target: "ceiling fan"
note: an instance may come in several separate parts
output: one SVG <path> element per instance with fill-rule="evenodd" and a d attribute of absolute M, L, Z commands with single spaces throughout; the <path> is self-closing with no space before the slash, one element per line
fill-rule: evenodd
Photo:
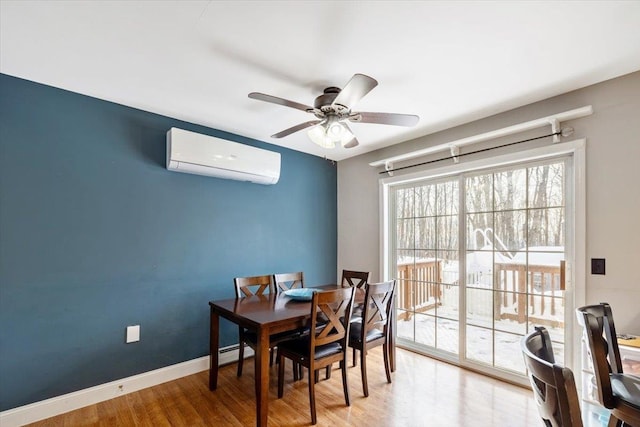
<path fill-rule="evenodd" d="M 356 103 L 379 84 L 376 80 L 363 74 L 355 74 L 342 89 L 335 87 L 327 87 L 322 94 L 315 99 L 314 107 L 285 99 L 257 92 L 249 93 L 249 98 L 255 99 L 297 109 L 313 114 L 317 119 L 302 123 L 272 135 L 273 138 L 281 138 L 309 127 L 308 136 L 313 142 L 324 148 L 334 148 L 338 142 L 345 148 L 352 148 L 360 144 L 346 122 L 383 124 L 410 127 L 418 123 L 419 117 L 415 115 L 390 113 L 370 112 L 355 112 L 351 110 Z"/>

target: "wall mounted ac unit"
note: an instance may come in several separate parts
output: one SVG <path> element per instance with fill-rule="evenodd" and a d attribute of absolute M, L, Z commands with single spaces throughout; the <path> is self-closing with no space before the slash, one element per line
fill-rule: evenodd
<path fill-rule="evenodd" d="M 279 179 L 281 158 L 280 153 L 270 151 L 176 128 L 171 128 L 167 133 L 167 170 L 250 182 L 267 185 L 277 183 Z"/>

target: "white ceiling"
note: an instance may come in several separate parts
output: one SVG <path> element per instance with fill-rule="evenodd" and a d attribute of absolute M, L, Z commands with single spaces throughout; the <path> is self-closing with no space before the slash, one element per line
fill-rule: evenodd
<path fill-rule="evenodd" d="M 0 72 L 329 158 L 339 160 L 504 111 L 631 72 L 640 70 L 640 1 L 442 2 L 356 1 L 0 1 Z M 343 87 L 355 72 L 376 78 L 380 84 L 356 105 L 353 110 L 418 114 L 421 122 L 413 128 L 357 123 L 350 125 L 360 142 L 358 148 L 325 150 L 314 145 L 303 131 L 275 140 L 270 135 L 313 118 L 309 113 L 247 98 L 249 92 L 258 91 L 310 105 L 326 86 Z"/>

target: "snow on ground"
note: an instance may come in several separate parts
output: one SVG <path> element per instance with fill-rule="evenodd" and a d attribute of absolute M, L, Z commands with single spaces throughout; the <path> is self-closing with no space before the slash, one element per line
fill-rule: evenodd
<path fill-rule="evenodd" d="M 467 328 L 466 333 L 466 355 L 468 359 L 525 374 L 525 369 L 520 347 L 520 339 L 537 325 L 532 320 L 522 323 L 508 319 L 494 320 L 493 312 L 494 296 L 493 274 L 492 270 L 494 261 L 500 263 L 545 266 L 559 266 L 564 257 L 564 246 L 538 246 L 523 249 L 512 254 L 495 251 L 490 247 L 485 247 L 481 250 L 468 253 L 466 257 L 467 286 L 466 307 Z M 423 344 L 458 354 L 459 326 L 459 266 L 457 260 L 443 260 L 443 282 L 452 284 L 442 287 L 441 305 L 422 313 L 417 313 L 408 320 L 398 320 L 398 336 Z M 549 292 L 549 283 L 527 295 L 527 317 L 539 318 L 551 322 L 556 322 L 560 327 L 545 326 L 549 332 L 554 343 L 554 351 L 558 361 L 564 361 L 564 331 L 562 326 L 564 321 L 564 305 L 561 291 Z M 513 301 L 514 294 L 507 293 L 507 297 L 512 299 L 512 304 L 501 307 L 501 313 L 517 315 L 517 301 Z M 434 258 L 412 259 L 399 260 L 398 265 L 405 264 L 434 262 Z M 436 301 L 432 299 L 423 303 L 433 305 Z M 550 308 L 553 303 L 555 311 L 552 315 Z M 546 310 L 541 312 L 543 301 Z M 514 280 L 509 275 L 506 280 Z"/>
<path fill-rule="evenodd" d="M 493 320 L 492 314 L 476 314 L 470 313 L 467 317 L 466 346 L 467 358 L 475 361 L 525 374 L 525 369 L 519 340 L 536 325 L 530 322 L 524 323 L 505 319 L 497 321 Z M 429 346 L 457 354 L 459 347 L 459 316 L 457 305 L 449 304 L 444 304 L 423 313 L 417 313 L 408 320 L 398 320 L 397 324 L 398 336 Z M 563 328 L 546 327 L 554 341 L 554 352 L 558 361 L 564 361 Z M 563 308 L 555 316 L 563 319 Z M 454 289 L 457 295 L 457 287 L 452 286 L 449 291 Z M 448 300 L 443 294 L 442 301 Z M 493 325 L 495 332 L 490 329 Z"/>

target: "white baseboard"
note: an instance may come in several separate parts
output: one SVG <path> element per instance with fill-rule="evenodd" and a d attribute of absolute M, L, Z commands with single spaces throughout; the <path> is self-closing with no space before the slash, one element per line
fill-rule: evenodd
<path fill-rule="evenodd" d="M 209 369 L 209 355 L 199 358 L 103 384 L 30 404 L 0 412 L 0 427 L 16 427 L 21 426 L 114 398 L 143 389 Z M 238 346 L 234 345 L 220 350 L 219 357 L 219 365 L 236 362 L 238 358 Z M 253 349 L 246 347 L 245 352 L 245 357 L 253 356 Z"/>

